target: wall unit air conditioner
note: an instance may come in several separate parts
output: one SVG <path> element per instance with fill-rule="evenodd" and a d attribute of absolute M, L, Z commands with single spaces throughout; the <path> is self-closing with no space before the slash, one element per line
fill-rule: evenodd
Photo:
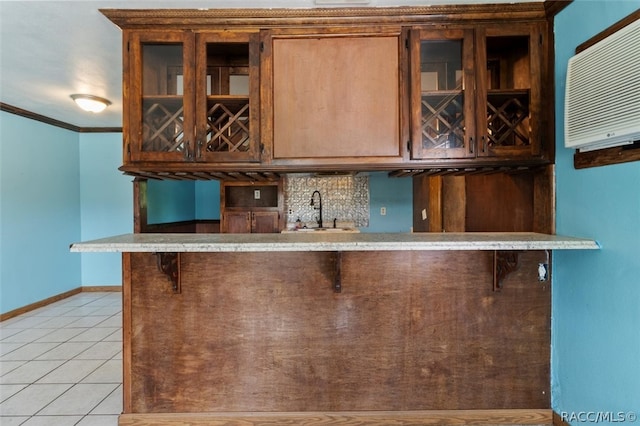
<path fill-rule="evenodd" d="M 588 151 L 633 143 L 640 139 L 640 19 L 630 24 L 569 59 L 566 86 L 565 121 L 565 147 Z"/>

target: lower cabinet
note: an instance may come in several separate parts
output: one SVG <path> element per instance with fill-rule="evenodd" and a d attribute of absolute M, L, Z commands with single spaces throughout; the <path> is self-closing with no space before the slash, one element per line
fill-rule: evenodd
<path fill-rule="evenodd" d="M 275 233 L 280 232 L 279 219 L 280 215 L 278 211 L 228 211 L 223 214 L 223 227 L 222 232 L 229 233 Z"/>
<path fill-rule="evenodd" d="M 255 183 L 251 182 L 222 182 L 221 189 L 221 232 L 226 233 L 276 233 L 281 231 L 284 225 L 283 204 L 283 194 L 281 181 Z"/>

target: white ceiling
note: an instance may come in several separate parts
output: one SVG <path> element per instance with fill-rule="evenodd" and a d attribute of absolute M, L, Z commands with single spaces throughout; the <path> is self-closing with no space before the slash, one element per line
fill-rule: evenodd
<path fill-rule="evenodd" d="M 55 1 L 0 0 L 0 102 L 81 128 L 104 127 L 122 127 L 122 59 L 120 30 L 100 13 L 99 9 L 112 8 L 116 9 L 189 8 L 227 8 L 231 7 L 254 8 L 276 8 L 280 7 L 301 8 L 318 7 L 314 0 L 240 0 L 232 2 L 228 0 L 202 0 L 170 1 L 140 0 L 129 1 L 115 0 Z M 370 0 L 367 6 L 413 6 L 431 4 L 512 3 L 515 0 Z M 111 99 L 112 105 L 100 114 L 87 113 L 79 109 L 68 96 L 74 93 L 87 93 Z M 351 5 L 362 6 L 362 1 L 354 0 L 352 4 L 348 4 L 349 0 L 332 0 L 334 4 L 325 6 L 337 7 L 336 2 Z"/>

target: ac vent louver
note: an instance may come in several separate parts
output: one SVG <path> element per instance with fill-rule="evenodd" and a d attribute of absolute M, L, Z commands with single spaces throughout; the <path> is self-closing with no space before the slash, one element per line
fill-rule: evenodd
<path fill-rule="evenodd" d="M 569 59 L 566 86 L 565 117 L 565 147 L 578 149 L 582 152 L 628 144 L 640 139 L 640 19 L 630 24 Z"/>

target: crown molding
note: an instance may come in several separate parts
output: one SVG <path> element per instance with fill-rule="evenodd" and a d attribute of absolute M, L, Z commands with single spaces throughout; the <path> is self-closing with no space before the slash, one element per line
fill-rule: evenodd
<path fill-rule="evenodd" d="M 419 23 L 432 22 L 436 23 L 452 21 L 492 21 L 504 19 L 547 19 L 547 10 L 544 1 L 532 2 L 488 4 L 469 4 L 422 6 L 372 7 L 304 8 L 296 8 L 194 9 L 100 9 L 101 13 L 122 29 L 142 29 L 161 25 L 168 28 L 183 29 L 209 28 L 214 25 L 226 28 L 252 27 L 275 28 L 280 26 L 303 25 L 364 25 L 372 23 L 394 25 L 409 25 Z"/>
<path fill-rule="evenodd" d="M 41 122 L 52 126 L 61 128 L 79 133 L 122 133 L 122 127 L 80 127 L 32 112 L 8 104 L 0 102 L 0 111 L 6 112 L 26 118 Z"/>

